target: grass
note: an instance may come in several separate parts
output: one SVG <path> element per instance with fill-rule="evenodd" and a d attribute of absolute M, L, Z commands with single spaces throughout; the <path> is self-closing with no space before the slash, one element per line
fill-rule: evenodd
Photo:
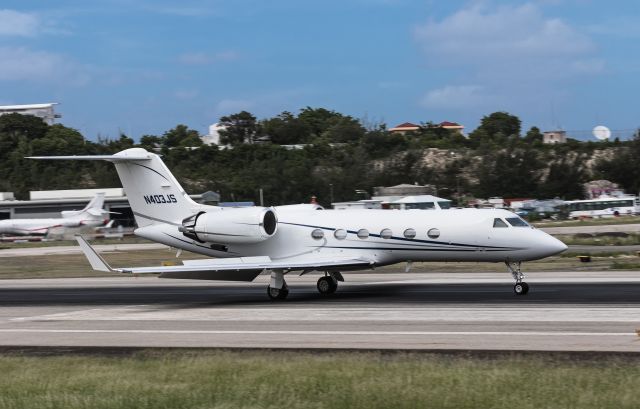
<path fill-rule="evenodd" d="M 533 222 L 532 224 L 537 227 L 543 228 L 548 227 L 563 227 L 586 226 L 614 225 L 623 224 L 636 224 L 640 223 L 640 216 L 620 216 L 618 217 L 613 217 L 593 219 L 574 220 L 552 221 Z"/>
<path fill-rule="evenodd" d="M 77 242 L 74 240 L 53 240 L 49 241 L 16 242 L 0 242 L 0 250 L 4 249 L 23 248 L 34 248 L 56 246 L 77 246 Z M 152 243 L 154 242 L 135 236 L 126 236 L 120 239 L 118 238 L 108 238 L 92 239 L 91 243 L 96 245 L 109 244 L 133 244 Z"/>
<path fill-rule="evenodd" d="M 610 269 L 615 270 L 640 270 L 640 262 L 636 261 L 637 262 L 629 261 L 614 261 L 611 265 Z"/>
<path fill-rule="evenodd" d="M 553 235 L 558 239 L 568 245 L 587 245 L 606 246 L 629 245 L 640 245 L 640 234 L 632 233 L 616 233 L 604 234 L 585 234 L 563 235 Z"/>
<path fill-rule="evenodd" d="M 93 271 L 83 254 L 61 254 L 55 255 L 24 257 L 0 257 L 0 279 L 19 278 L 50 278 L 73 277 L 89 277 L 122 276 L 118 273 L 109 273 Z M 155 250 L 129 251 L 118 251 L 101 253 L 105 260 L 114 267 L 127 267 L 160 265 L 164 261 L 176 261 L 176 251 L 169 249 L 159 249 Z M 202 258 L 202 256 L 184 251 L 180 259 Z"/>
<path fill-rule="evenodd" d="M 285 351 L 243 352 L 221 351 L 194 352 L 148 352 L 126 357 L 67 356 L 51 357 L 0 356 L 0 408 L 105 408 L 347 408 L 586 408 L 640 408 L 640 366 L 637 361 L 612 358 L 588 362 L 572 360 L 514 356 L 489 359 L 422 354 L 393 354 L 346 352 L 318 354 Z"/>

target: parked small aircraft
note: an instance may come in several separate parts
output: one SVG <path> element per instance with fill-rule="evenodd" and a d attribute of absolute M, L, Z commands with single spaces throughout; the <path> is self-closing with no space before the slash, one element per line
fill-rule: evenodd
<path fill-rule="evenodd" d="M 341 272 L 366 269 L 403 262 L 442 261 L 472 261 L 505 262 L 515 281 L 514 292 L 519 295 L 527 294 L 529 288 L 520 269 L 521 262 L 543 258 L 563 252 L 567 247 L 564 243 L 531 226 L 512 212 L 496 209 L 405 210 L 323 210 L 319 205 L 307 204 L 271 207 L 226 208 L 199 204 L 191 200 L 157 154 L 138 148 L 131 148 L 112 155 L 84 156 L 35 157 L 33 159 L 104 160 L 114 163 L 138 224 L 135 235 L 173 247 L 217 258 L 201 260 L 184 260 L 183 265 L 167 266 L 112 268 L 81 236 L 76 238 L 94 270 L 137 274 L 158 273 L 163 278 L 251 281 L 265 270 L 271 273 L 271 280 L 266 292 L 271 299 L 285 299 L 289 292 L 284 276 L 295 271 L 304 274 L 316 271 L 323 273 L 317 284 L 320 294 L 330 294 L 336 291 L 339 281 L 344 281 Z"/>
<path fill-rule="evenodd" d="M 103 210 L 104 198 L 104 193 L 97 193 L 95 197 L 81 210 L 75 211 L 61 211 L 61 218 L 27 219 L 8 219 L 0 221 L 0 234 L 31 235 L 46 235 L 52 228 L 78 228 L 83 226 L 94 227 L 105 225 L 109 220 L 104 216 L 110 212 Z"/>

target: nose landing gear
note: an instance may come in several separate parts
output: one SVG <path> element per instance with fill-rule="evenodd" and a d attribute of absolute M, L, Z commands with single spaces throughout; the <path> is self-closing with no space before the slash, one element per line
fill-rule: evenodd
<path fill-rule="evenodd" d="M 529 285 L 524 281 L 524 275 L 521 271 L 521 262 L 513 262 L 505 261 L 505 264 L 511 273 L 516 282 L 514 286 L 514 291 L 516 295 L 526 295 L 529 290 Z"/>

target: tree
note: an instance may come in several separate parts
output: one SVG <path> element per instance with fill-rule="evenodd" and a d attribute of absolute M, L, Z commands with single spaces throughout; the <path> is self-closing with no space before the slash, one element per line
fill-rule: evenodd
<path fill-rule="evenodd" d="M 316 108 L 306 107 L 299 113 L 298 117 L 310 131 L 312 137 L 319 137 L 340 119 L 344 116 L 343 115 L 334 111 L 323 108 Z"/>
<path fill-rule="evenodd" d="M 637 162 L 640 157 L 640 131 L 639 129 L 628 146 L 616 149 L 616 155 L 609 160 L 603 160 L 597 163 L 596 168 L 600 178 L 606 179 L 619 184 L 628 192 L 636 194 L 640 191 L 640 168 Z"/>
<path fill-rule="evenodd" d="M 162 141 L 163 146 L 171 148 L 176 147 L 190 147 L 202 145 L 202 141 L 199 136 L 199 133 L 195 130 L 190 129 L 185 125 L 181 124 L 163 134 Z M 154 141 L 148 138 L 144 140 L 147 143 Z"/>
<path fill-rule="evenodd" d="M 532 126 L 527 132 L 524 138 L 522 139 L 526 142 L 533 143 L 539 142 L 537 143 L 542 143 L 543 141 L 543 135 L 538 127 Z"/>
<path fill-rule="evenodd" d="M 143 135 L 140 139 L 140 141 L 139 146 L 147 150 L 153 150 L 154 148 L 158 148 L 162 146 L 162 138 L 159 137 L 154 135 Z"/>
<path fill-rule="evenodd" d="M 403 135 L 399 134 L 391 134 L 383 130 L 375 130 L 367 133 L 362 140 L 362 146 L 371 157 L 375 158 L 387 156 L 392 153 L 402 150 L 406 150 L 408 146 L 407 138 Z"/>
<path fill-rule="evenodd" d="M 578 164 L 583 162 L 585 158 L 572 158 L 570 159 L 565 156 L 558 161 L 551 163 L 548 174 L 543 184 L 540 185 L 540 195 L 547 198 L 560 197 L 566 200 L 579 199 L 583 197 L 583 183 L 586 182 L 586 174 L 584 168 Z"/>
<path fill-rule="evenodd" d="M 0 115 L 0 161 L 4 161 L 13 150 L 17 149 L 22 140 L 27 144 L 31 141 L 44 137 L 49 127 L 41 118 L 30 115 L 23 115 L 15 113 Z"/>
<path fill-rule="evenodd" d="M 307 142 L 310 138 L 311 132 L 307 125 L 301 120 L 288 111 L 284 111 L 276 117 L 262 121 L 261 125 L 264 133 L 270 137 L 272 143 L 285 145 L 296 144 Z"/>
<path fill-rule="evenodd" d="M 519 137 L 521 129 L 521 122 L 519 118 L 506 112 L 495 112 L 482 118 L 480 127 L 478 128 L 484 131 L 490 136 L 494 136 L 500 133 L 506 137 Z"/>
<path fill-rule="evenodd" d="M 34 155 L 71 155 L 83 153 L 85 149 L 84 144 L 84 139 L 81 133 L 74 129 L 66 127 L 60 124 L 56 124 L 49 127 L 44 137 L 32 141 L 31 146 Z"/>
<path fill-rule="evenodd" d="M 245 143 L 253 143 L 257 137 L 261 134 L 261 130 L 255 116 L 246 111 L 242 111 L 239 113 L 221 117 L 218 123 L 226 128 L 219 130 L 220 136 L 220 140 L 221 144 L 238 145 Z"/>
<path fill-rule="evenodd" d="M 365 130 L 358 121 L 349 116 L 342 116 L 344 117 L 334 119 L 330 122 L 334 122 L 322 135 L 323 138 L 330 142 L 343 143 L 356 142 L 362 139 L 365 134 Z"/>
<path fill-rule="evenodd" d="M 539 180 L 542 163 L 539 159 L 536 151 L 528 147 L 518 147 L 514 142 L 501 151 L 491 153 L 483 158 L 478 170 L 478 176 L 479 180 L 474 193 L 480 197 L 502 196 L 507 197 L 537 197 L 538 193 Z"/>
<path fill-rule="evenodd" d="M 107 145 L 108 149 L 112 152 L 118 152 L 124 150 L 129 149 L 134 147 L 134 143 L 133 139 L 124 134 L 120 134 L 119 138 L 115 140 L 108 140 Z"/>
<path fill-rule="evenodd" d="M 24 115 L 16 113 L 11 113 L 0 116 L 0 133 L 7 135 L 14 139 L 20 136 L 25 136 L 27 139 L 32 140 L 44 137 L 48 129 L 48 125 L 40 118 L 32 115 Z"/>

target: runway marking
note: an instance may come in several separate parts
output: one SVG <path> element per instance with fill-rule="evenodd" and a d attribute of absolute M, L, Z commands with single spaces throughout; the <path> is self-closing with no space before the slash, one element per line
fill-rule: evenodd
<path fill-rule="evenodd" d="M 43 315 L 16 317 L 8 320 L 12 322 L 47 321 L 196 321 L 220 322 L 291 321 L 302 322 L 346 322 L 353 321 L 376 322 L 386 321 L 403 322 L 521 322 L 524 318 L 528 322 L 578 322 L 631 323 L 638 324 L 640 320 L 640 307 L 568 307 L 556 308 L 534 307 L 520 307 L 515 315 L 512 309 L 500 307 L 461 307 L 445 308 L 439 307 L 409 308 L 379 307 L 359 308 L 327 307 L 322 309 L 303 307 L 277 308 L 237 308 L 193 307 L 188 309 L 178 308 L 160 308 L 150 305 L 139 304 L 123 307 L 86 309 Z"/>
<path fill-rule="evenodd" d="M 122 330 L 78 329 L 0 329 L 0 333 L 86 333 L 90 334 L 101 333 L 158 334 L 192 335 L 196 334 L 209 335 L 321 335 L 359 335 L 368 336 L 373 335 L 406 336 L 450 335 L 463 336 L 481 335 L 486 336 L 547 336 L 566 337 L 570 336 L 589 337 L 599 336 L 622 337 L 637 337 L 636 332 L 563 332 L 541 331 L 517 331 L 513 332 L 497 331 L 377 331 L 333 331 L 295 330 Z"/>

